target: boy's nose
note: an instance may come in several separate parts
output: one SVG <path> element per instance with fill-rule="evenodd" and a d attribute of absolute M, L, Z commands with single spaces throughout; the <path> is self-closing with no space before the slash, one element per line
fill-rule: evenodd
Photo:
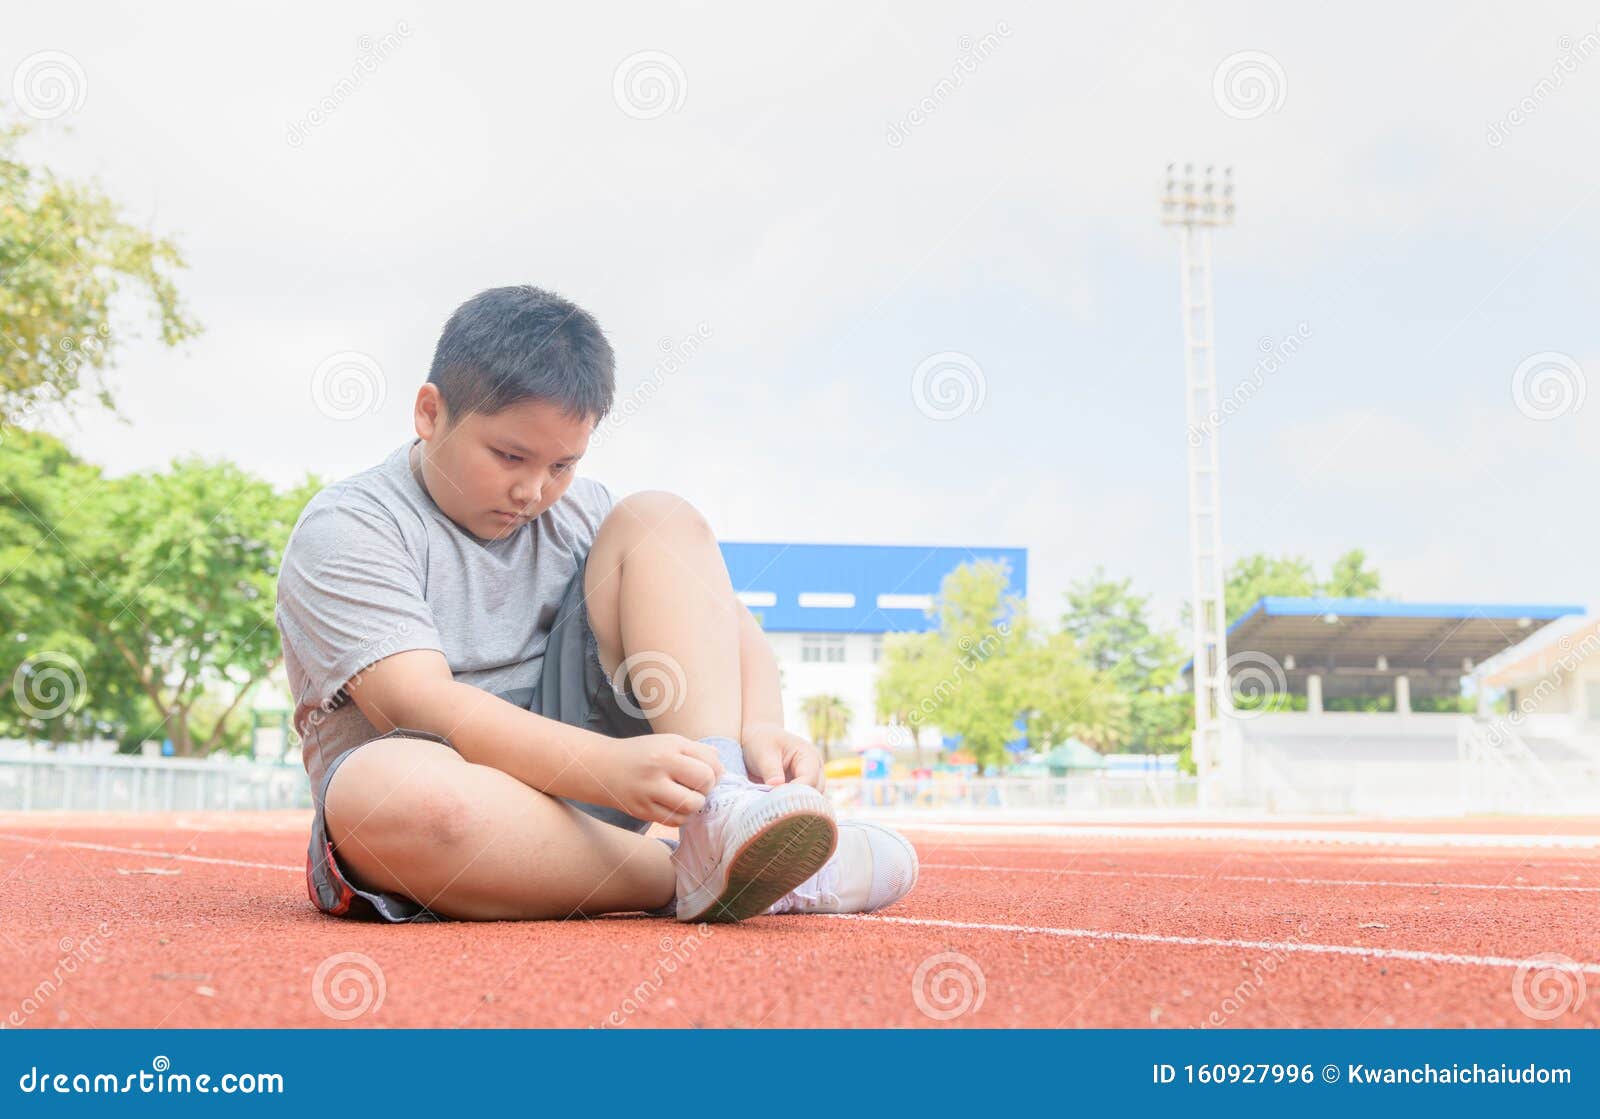
<path fill-rule="evenodd" d="M 537 503 L 542 495 L 542 488 L 537 489 L 512 491 L 511 499 L 513 511 L 520 512 Z"/>

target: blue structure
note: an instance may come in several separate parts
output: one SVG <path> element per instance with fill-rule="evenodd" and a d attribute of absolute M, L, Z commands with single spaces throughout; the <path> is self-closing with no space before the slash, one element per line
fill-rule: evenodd
<path fill-rule="evenodd" d="M 720 545 L 735 589 L 766 631 L 780 632 L 879 633 L 936 629 L 938 619 L 928 616 L 924 605 L 937 597 L 942 579 L 961 564 L 984 560 L 1002 561 L 1009 566 L 1009 593 L 1026 597 L 1027 551 L 1019 548 L 987 548 L 725 542 Z"/>

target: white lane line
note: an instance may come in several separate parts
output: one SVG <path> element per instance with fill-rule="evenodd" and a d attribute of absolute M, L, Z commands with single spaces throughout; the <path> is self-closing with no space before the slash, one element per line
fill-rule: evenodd
<path fill-rule="evenodd" d="M 0 833 L 0 839 L 28 843 L 43 847 L 67 847 L 102 852 L 124 854 L 149 859 L 182 861 L 249 868 L 277 870 L 304 874 L 305 867 L 175 853 L 139 848 L 118 847 L 79 841 L 55 840 L 44 840 L 31 836 Z"/>
<path fill-rule="evenodd" d="M 1263 829 L 1240 827 L 1105 825 L 1034 825 L 923 823 L 910 818 L 865 817 L 887 823 L 914 834 L 949 834 L 983 836 L 1023 836 L 1061 839 L 1092 838 L 1214 840 L 1280 843 L 1301 843 L 1357 846 L 1430 847 L 1600 849 L 1600 835 L 1391 832 L 1348 831 L 1321 829 Z"/>
<path fill-rule="evenodd" d="M 1247 875 L 1214 875 L 1174 872 L 1125 871 L 959 864 L 921 863 L 921 869 L 956 870 L 1009 873 L 1027 873 L 1118 878 L 1145 878 L 1245 882 L 1279 885 L 1384 887 L 1417 889 L 1496 890 L 1517 890 L 1535 892 L 1567 892 L 1600 893 L 1600 886 L 1573 886 L 1530 884 L 1503 884 L 1373 880 Z"/>
<path fill-rule="evenodd" d="M 1371 959 L 1388 959 L 1475 967 L 1516 968 L 1600 975 L 1600 963 L 1564 963 L 1546 958 L 1522 958 L 1468 955 L 1415 950 L 1286 941 L 1280 942 L 1168 935 L 1087 929 L 1050 927 L 857 914 L 815 914 L 834 919 L 920 927 L 1015 933 L 1063 938 L 1170 945 L 1260 950 L 1270 952 L 1349 956 Z"/>

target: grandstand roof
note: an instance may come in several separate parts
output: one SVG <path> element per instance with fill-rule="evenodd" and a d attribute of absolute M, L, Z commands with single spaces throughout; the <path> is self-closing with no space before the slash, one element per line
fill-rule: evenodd
<path fill-rule="evenodd" d="M 1550 622 L 1585 612 L 1577 605 L 1412 603 L 1356 598 L 1296 597 L 1263 597 L 1228 628 L 1229 658 L 1246 651 L 1268 655 L 1291 672 L 1345 672 L 1461 676 L 1479 663 L 1519 643 Z M 1377 669 L 1379 656 L 1383 657 L 1386 669 Z"/>
<path fill-rule="evenodd" d="M 720 546 L 735 590 L 767 631 L 874 633 L 930 630 L 938 625 L 927 613 L 945 576 L 962 564 L 986 559 L 1008 563 L 1010 592 L 1025 597 L 1027 584 L 1027 550 L 1021 548 L 724 542 Z"/>

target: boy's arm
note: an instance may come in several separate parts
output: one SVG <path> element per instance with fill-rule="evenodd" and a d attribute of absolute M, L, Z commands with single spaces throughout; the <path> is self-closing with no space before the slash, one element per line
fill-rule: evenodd
<path fill-rule="evenodd" d="M 626 751 L 619 750 L 615 739 L 533 713 L 481 689 L 455 681 L 442 654 L 434 650 L 409 650 L 387 657 L 352 677 L 346 686 L 354 703 L 381 732 L 402 727 L 428 731 L 446 738 L 467 761 L 494 767 L 541 791 L 590 803 L 617 807 L 637 817 L 678 824 L 696 809 L 722 769 L 712 747 L 673 735 L 650 735 L 650 746 L 632 739 Z"/>
<path fill-rule="evenodd" d="M 759 782 L 776 785 L 789 778 L 822 789 L 821 759 L 814 746 L 799 736 L 785 730 L 778 666 L 770 645 L 758 622 L 743 604 L 739 602 L 740 622 L 740 663 L 742 686 L 742 726 L 740 739 L 750 777 Z"/>

